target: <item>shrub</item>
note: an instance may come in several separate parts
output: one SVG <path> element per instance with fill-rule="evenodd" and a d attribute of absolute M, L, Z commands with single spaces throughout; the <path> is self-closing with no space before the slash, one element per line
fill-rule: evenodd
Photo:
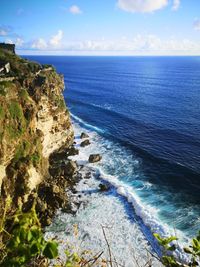
<path fill-rule="evenodd" d="M 165 265 L 163 266 L 172 267 L 179 267 L 186 266 L 184 267 L 190 266 L 192 267 L 199 266 L 200 262 L 200 230 L 197 236 L 197 237 L 192 239 L 192 243 L 189 247 L 184 248 L 184 251 L 186 254 L 191 256 L 190 258 L 190 262 L 186 265 L 184 265 L 178 261 L 174 255 L 172 253 L 174 250 L 175 252 L 177 248 L 175 244 L 171 243 L 174 241 L 179 239 L 178 238 L 174 236 L 167 238 L 163 238 L 158 234 L 154 234 L 154 235 L 157 240 L 159 244 L 163 249 L 163 255 L 161 259 L 161 262 Z"/>
<path fill-rule="evenodd" d="M 22 158 L 27 156 L 28 155 L 30 151 L 31 145 L 28 141 L 24 140 L 23 140 L 21 144 L 17 147 L 14 158 L 15 161 L 17 161 Z"/>
<path fill-rule="evenodd" d="M 12 222 L 11 229 L 9 233 L 5 230 L 5 226 L 6 220 L 5 216 L 3 217 L 4 221 L 1 225 L 0 234 L 4 236 L 5 244 L 4 242 L 3 249 L 1 246 L 1 255 L 4 255 L 0 262 L 0 266 L 3 267 L 7 266 L 12 267 L 22 267 L 28 264 L 36 262 L 38 257 L 44 257 L 48 259 L 52 259 L 58 257 L 58 244 L 54 241 L 46 241 L 43 234 L 40 223 L 39 221 L 34 207 L 28 212 L 23 212 L 21 208 L 14 214 L 12 218 Z"/>
<path fill-rule="evenodd" d="M 0 120 L 3 120 L 5 116 L 5 112 L 4 111 L 3 106 L 0 106 Z"/>
<path fill-rule="evenodd" d="M 17 101 L 11 101 L 11 103 L 9 105 L 9 112 L 11 116 L 11 118 L 15 119 L 19 119 L 19 120 L 23 118 L 23 113 L 22 109 L 20 105 Z"/>
<path fill-rule="evenodd" d="M 19 93 L 19 96 L 22 100 L 27 101 L 29 97 L 29 95 L 26 89 L 22 88 Z"/>

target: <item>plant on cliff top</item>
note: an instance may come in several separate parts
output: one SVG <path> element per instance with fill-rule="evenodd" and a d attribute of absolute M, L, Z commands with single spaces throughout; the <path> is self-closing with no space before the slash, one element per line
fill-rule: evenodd
<path fill-rule="evenodd" d="M 0 266 L 3 267 L 7 266 L 14 267 L 31 266 L 26 264 L 33 263 L 38 260 L 43 258 L 52 259 L 58 257 L 58 244 L 54 241 L 46 241 L 43 234 L 40 223 L 36 214 L 34 206 L 29 212 L 24 213 L 20 207 L 17 212 L 9 220 L 12 222 L 9 231 L 5 230 L 6 226 L 6 217 L 5 219 L 6 210 L 4 210 L 4 215 L 1 221 L 0 226 L 0 234 L 4 236 L 4 246 L 0 248 L 3 256 L 0 260 Z"/>
<path fill-rule="evenodd" d="M 154 236 L 157 240 L 159 244 L 163 249 L 163 255 L 161 259 L 161 262 L 165 265 L 163 266 L 172 267 L 182 267 L 192 266 L 190 267 L 200 266 L 200 230 L 197 236 L 198 237 L 193 238 L 192 241 L 192 245 L 189 246 L 189 248 L 187 247 L 184 248 L 184 253 L 185 251 L 186 255 L 190 255 L 190 261 L 187 265 L 183 264 L 178 261 L 177 260 L 172 253 L 172 252 L 176 250 L 176 245 L 171 243 L 174 241 L 179 239 L 176 238 L 178 237 L 171 236 L 173 237 L 166 238 L 162 238 L 159 234 L 155 233 Z"/>

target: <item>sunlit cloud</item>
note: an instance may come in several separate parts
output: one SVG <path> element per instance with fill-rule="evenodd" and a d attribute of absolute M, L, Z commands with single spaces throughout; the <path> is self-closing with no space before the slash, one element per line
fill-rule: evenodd
<path fill-rule="evenodd" d="M 47 44 L 45 40 L 41 38 L 40 38 L 36 40 L 32 43 L 31 48 L 35 49 L 42 50 L 47 48 Z"/>
<path fill-rule="evenodd" d="M 172 10 L 176 11 L 177 10 L 179 9 L 180 5 L 180 0 L 174 0 L 173 3 Z"/>
<path fill-rule="evenodd" d="M 168 0 L 118 0 L 118 2 L 117 4 L 119 8 L 125 11 L 135 13 L 133 12 L 147 13 L 155 11 L 163 8 L 167 6 L 168 2 Z"/>
<path fill-rule="evenodd" d="M 82 14 L 82 10 L 80 9 L 81 8 L 76 5 L 72 5 L 69 9 L 69 12 L 75 15 Z"/>
<path fill-rule="evenodd" d="M 55 47 L 59 46 L 62 40 L 63 36 L 63 31 L 61 30 L 59 30 L 57 34 L 53 36 L 52 37 L 49 42 L 51 46 L 52 45 L 54 47 Z"/>
<path fill-rule="evenodd" d="M 193 26 L 196 31 L 200 31 L 200 19 L 196 19 L 193 24 Z"/>

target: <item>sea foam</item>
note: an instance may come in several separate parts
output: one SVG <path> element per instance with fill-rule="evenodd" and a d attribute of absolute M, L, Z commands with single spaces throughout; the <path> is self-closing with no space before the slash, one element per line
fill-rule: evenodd
<path fill-rule="evenodd" d="M 158 217 L 158 210 L 146 204 L 144 205 L 142 201 L 134 190 L 131 186 L 118 179 L 118 176 L 107 174 L 102 163 L 95 165 L 88 163 L 88 158 L 89 154 L 94 153 L 101 152 L 102 147 L 97 142 L 98 138 L 98 134 L 94 131 L 96 127 L 89 125 L 82 120 L 72 114 L 72 118 L 76 121 L 81 122 L 81 126 L 86 124 L 86 128 L 91 130 L 87 130 L 91 140 L 91 145 L 85 148 L 81 148 L 80 145 L 81 140 L 77 140 L 77 145 L 79 149 L 79 155 L 73 156 L 73 159 L 77 161 L 80 164 L 91 166 L 96 171 L 96 175 L 99 179 L 104 181 L 108 183 L 113 187 L 114 187 L 119 196 L 124 197 L 125 201 L 129 202 L 132 206 L 136 215 L 141 220 L 138 220 L 143 232 L 147 239 L 151 244 L 155 252 L 160 255 L 161 250 L 158 248 L 158 244 L 154 237 L 153 238 L 153 233 L 159 233 L 163 237 L 168 237 L 176 234 L 182 240 L 181 244 L 177 244 L 177 249 L 175 254 L 178 259 L 182 261 L 187 262 L 188 258 L 183 252 L 183 246 L 188 240 L 184 236 L 182 232 L 177 230 L 176 231 L 168 225 L 160 221 Z M 81 131 L 85 131 L 85 129 L 80 127 L 80 125 L 74 123 L 75 131 L 76 136 L 79 136 Z M 108 146 L 108 142 L 109 141 L 105 140 L 107 146 L 112 148 L 112 144 Z M 151 184 L 147 182 L 147 184 L 142 186 L 151 186 Z M 99 128 L 97 132 L 102 132 Z M 103 154 L 103 157 L 106 157 L 106 154 Z M 105 153 L 107 152 L 104 150 L 102 151 Z"/>

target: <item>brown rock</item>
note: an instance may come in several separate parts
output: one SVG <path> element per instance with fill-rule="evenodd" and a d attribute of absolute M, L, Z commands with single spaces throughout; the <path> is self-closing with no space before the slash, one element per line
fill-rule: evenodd
<path fill-rule="evenodd" d="M 83 141 L 82 141 L 80 145 L 82 147 L 84 147 L 90 145 L 90 141 L 87 139 Z"/>
<path fill-rule="evenodd" d="M 99 187 L 100 191 L 105 192 L 103 191 L 108 191 L 110 189 L 108 185 L 104 184 L 99 184 Z"/>
<path fill-rule="evenodd" d="M 80 139 L 89 138 L 89 135 L 83 132 L 82 132 L 80 137 L 82 138 Z"/>
<path fill-rule="evenodd" d="M 68 162 L 64 167 L 64 174 L 67 175 L 71 176 L 77 172 L 77 165 L 75 161 L 69 160 Z"/>
<path fill-rule="evenodd" d="M 99 154 L 91 154 L 89 157 L 88 161 L 91 163 L 94 163 L 100 161 L 102 158 L 103 157 Z"/>

